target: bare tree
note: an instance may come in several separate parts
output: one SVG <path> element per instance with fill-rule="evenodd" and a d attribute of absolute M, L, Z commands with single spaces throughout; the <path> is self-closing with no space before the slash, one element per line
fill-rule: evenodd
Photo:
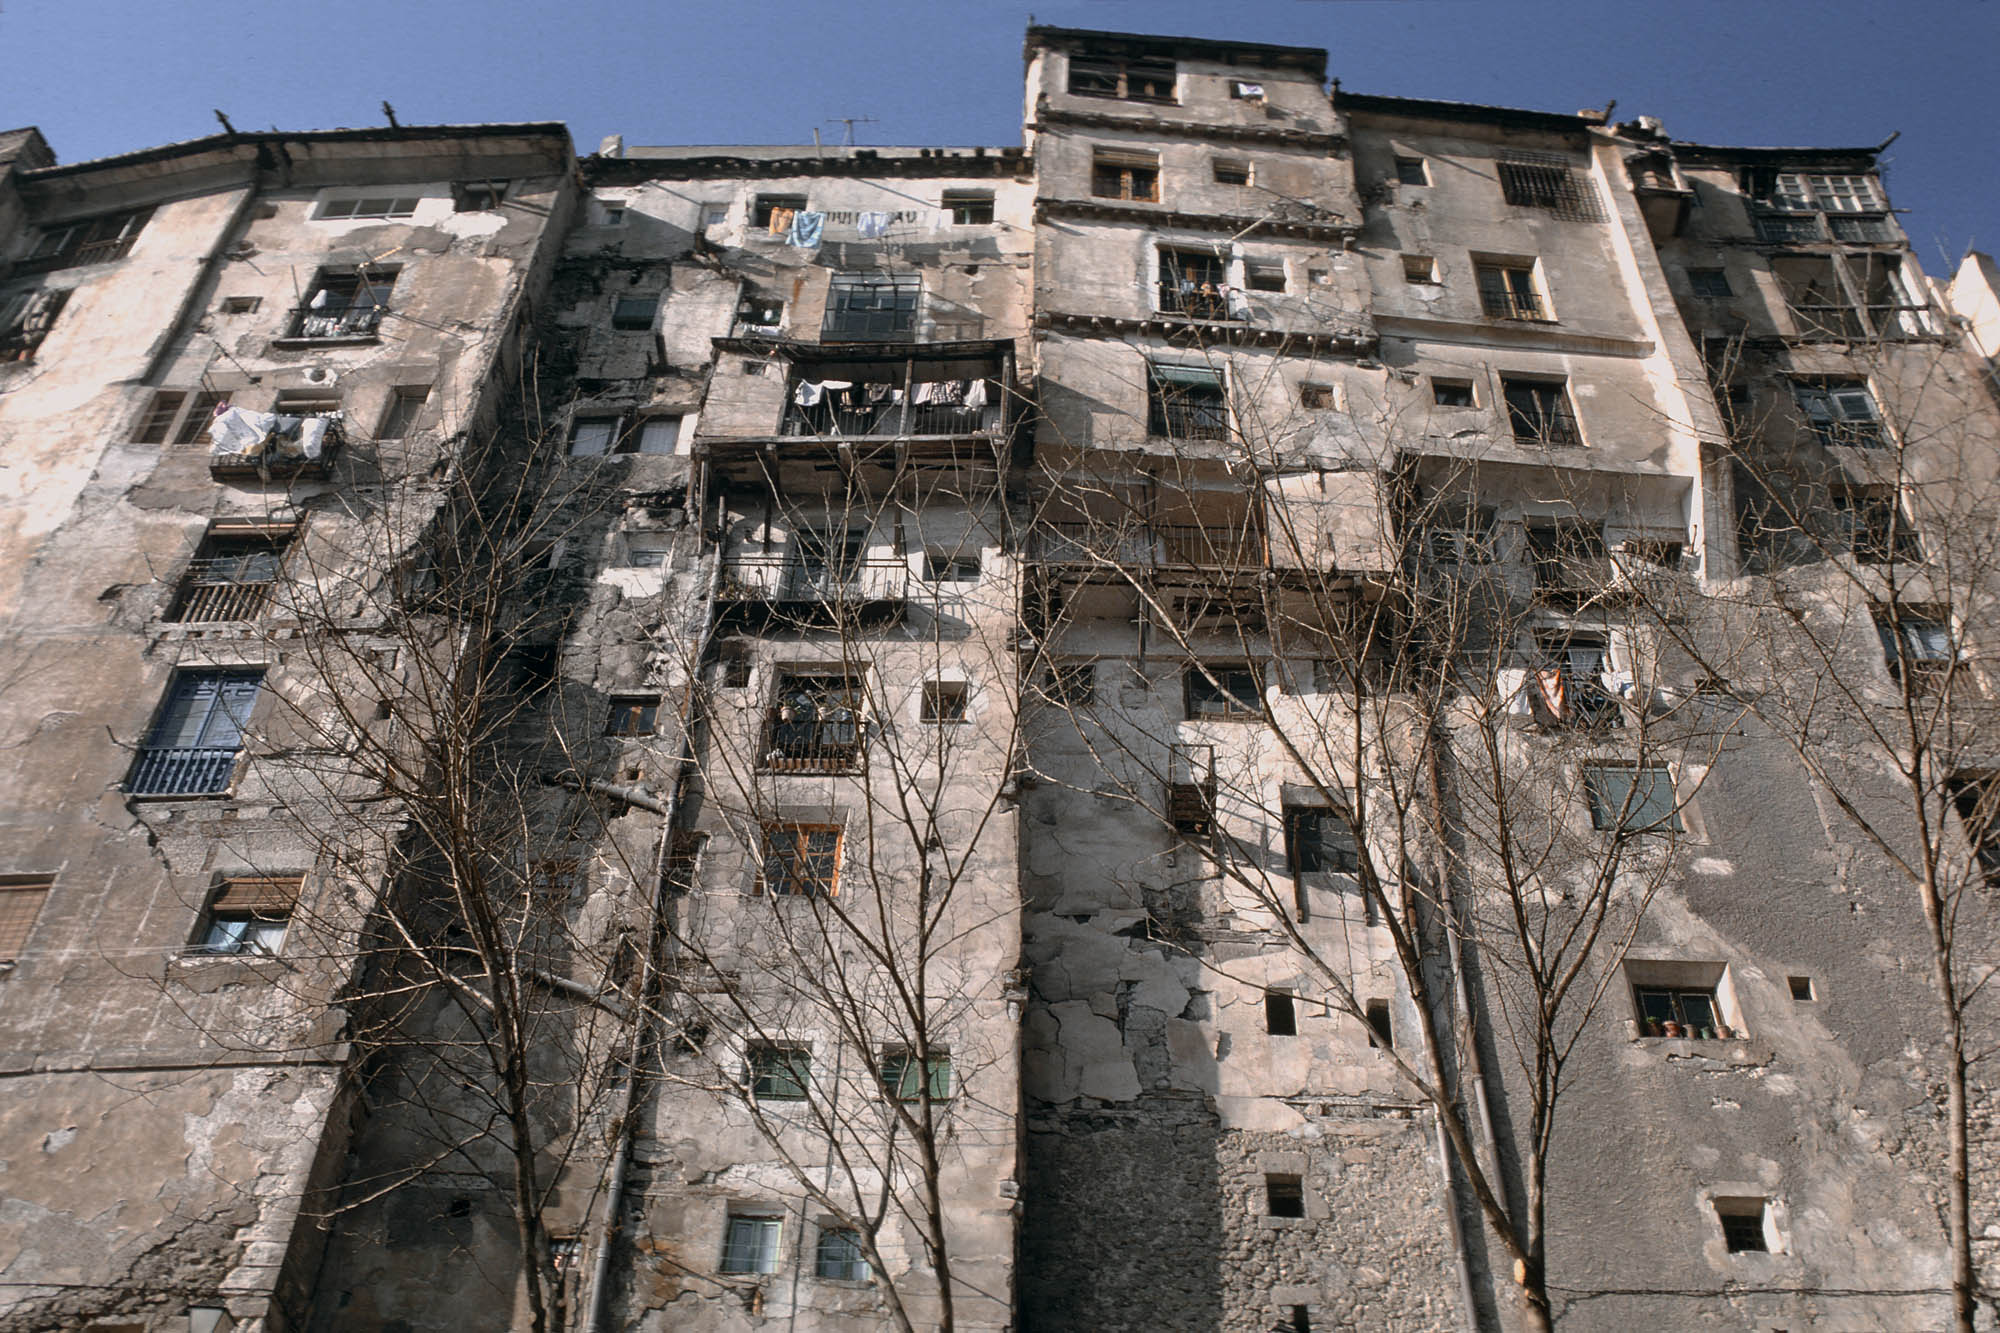
<path fill-rule="evenodd" d="M 1423 428 L 1388 404 L 1349 404 L 1349 418 L 1372 433 L 1372 450 L 1341 465 L 1303 449 L 1298 414 L 1258 420 L 1259 362 L 1210 350 L 1241 390 L 1233 418 L 1163 379 L 1152 384 L 1154 431 L 1182 441 L 1172 458 L 1147 457 L 1144 473 L 1116 454 L 1044 451 L 1038 595 L 1056 657 L 1076 652 L 1060 613 L 1094 598 L 1102 616 L 1137 620 L 1141 685 L 1180 685 L 1181 710 L 1106 708 L 1068 699 L 1045 726 L 1074 733 L 1071 747 L 1043 746 L 1039 776 L 1084 791 L 1114 789 L 1205 861 L 1214 886 L 1190 901 L 1148 901 L 1152 931 L 1228 975 L 1184 917 L 1221 911 L 1235 930 L 1287 945 L 1338 1011 L 1365 1026 L 1437 1119 L 1446 1153 L 1509 1260 L 1529 1327 L 1551 1325 L 1545 1252 L 1549 1154 L 1580 1042 L 1621 1015 L 1627 996 L 1619 967 L 1654 893 L 1672 873 L 1684 819 L 1724 725 L 1704 701 L 1689 699 L 1627 610 L 1631 586 L 1647 582 L 1662 601 L 1687 595 L 1670 551 L 1639 541 L 1608 547 L 1600 518 L 1609 505 L 1561 467 L 1513 468 L 1402 447 Z M 1483 1046 L 1517 1064 L 1528 1111 L 1513 1143 L 1502 1142 L 1487 1115 Z M 1385 974 L 1409 1000 L 1418 1040 L 1397 1042 L 1368 991 Z M 1475 968 L 1498 1020 L 1478 1033 L 1467 976 Z M 1388 947 L 1378 959 L 1352 946 L 1348 925 L 1378 927 Z"/>

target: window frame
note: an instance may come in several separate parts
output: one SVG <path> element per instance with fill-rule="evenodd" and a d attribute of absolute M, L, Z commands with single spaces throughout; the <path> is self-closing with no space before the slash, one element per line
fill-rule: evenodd
<path fill-rule="evenodd" d="M 766 1212 L 743 1213 L 731 1211 L 727 1216 L 724 1232 L 723 1252 L 718 1267 L 719 1272 L 764 1277 L 779 1271 L 782 1249 L 783 1214 Z M 746 1243 L 744 1237 L 754 1238 Z"/>
<path fill-rule="evenodd" d="M 1090 182 L 1092 197 L 1129 202 L 1157 203 L 1162 202 L 1159 153 L 1095 145 L 1092 156 Z"/>
<path fill-rule="evenodd" d="M 1517 442 L 1549 447 L 1580 447 L 1586 444 L 1570 393 L 1568 378 L 1503 373 L 1500 378 L 1502 403 L 1512 438 Z M 1533 396 L 1533 411 L 1529 412 L 1516 398 L 1517 393 Z"/>
<path fill-rule="evenodd" d="M 198 919 L 197 933 L 185 952 L 195 956 L 280 956 L 304 886 L 304 875 L 273 876 L 249 875 L 225 877 L 217 883 Z"/>
<path fill-rule="evenodd" d="M 1261 664 L 1239 660 L 1195 663 L 1183 668 L 1183 719 L 1189 721 L 1238 721 L 1260 719 L 1263 715 L 1264 675 Z M 1252 691 L 1247 695 L 1237 694 L 1231 684 L 1249 684 Z"/>
<path fill-rule="evenodd" d="M 157 209 L 151 204 L 139 208 L 114 211 L 42 226 L 29 253 L 15 262 L 10 271 L 18 275 L 52 272 L 92 264 L 113 262 L 125 258 Z"/>
<path fill-rule="evenodd" d="M 123 785 L 126 795 L 137 798 L 199 799 L 227 796 L 244 748 L 244 741 L 262 691 L 266 673 L 262 667 L 176 668 Z M 190 737 L 196 744 L 168 744 L 166 741 Z"/>
<path fill-rule="evenodd" d="M 302 524 L 211 522 L 177 581 L 173 598 L 161 620 L 166 623 L 189 624 L 256 620 L 266 610 L 301 535 Z"/>
<path fill-rule="evenodd" d="M 1686 271 L 1690 291 L 1696 299 L 1708 301 L 1724 301 L 1734 299 L 1735 293 L 1729 281 L 1726 268 L 1715 266 L 1689 267 Z"/>
<path fill-rule="evenodd" d="M 1429 170 L 1427 159 L 1421 156 L 1395 154 L 1393 160 L 1396 183 L 1401 186 L 1428 187 L 1433 184 Z"/>
<path fill-rule="evenodd" d="M 1593 829 L 1627 836 L 1680 835 L 1687 831 L 1676 776 L 1670 765 L 1661 763 L 1625 763 L 1601 761 L 1583 764 L 1582 778 Z M 1646 810 L 1654 804 L 1660 783 L 1664 780 L 1668 804 L 1665 811 L 1642 823 Z M 1606 785 L 1616 775 L 1627 775 L 1625 788 L 1620 792 Z M 1637 788 L 1643 774 L 1649 789 L 1643 796 Z"/>
<path fill-rule="evenodd" d="M 744 1058 L 744 1086 L 751 1099 L 760 1104 L 766 1102 L 793 1103 L 810 1101 L 812 1085 L 812 1045 L 808 1042 L 759 1039 L 746 1044 Z"/>
<path fill-rule="evenodd" d="M 951 215 L 952 226 L 993 225 L 996 220 L 996 193 L 992 190 L 960 189 L 947 189 L 942 192 L 940 204 L 943 211 Z"/>
<path fill-rule="evenodd" d="M 1794 400 L 1808 432 L 1824 446 L 1875 449 L 1889 448 L 1892 442 L 1878 402 L 1867 383 L 1861 380 L 1795 381 L 1792 385 Z"/>
<path fill-rule="evenodd" d="M 773 819 L 761 825 L 758 893 L 774 897 L 803 899 L 832 898 L 839 896 L 845 848 L 844 824 Z"/>
<path fill-rule="evenodd" d="M 1473 256 L 1473 269 L 1483 315 L 1488 318 L 1521 323 L 1553 323 L 1557 322 L 1543 279 L 1539 260 L 1507 257 Z"/>
<path fill-rule="evenodd" d="M 969 709 L 970 691 L 968 682 L 957 680 L 931 680 L 922 683 L 920 703 L 920 721 L 927 725 L 962 725 L 972 721 Z"/>
<path fill-rule="evenodd" d="M 426 196 L 355 195 L 349 196 L 322 197 L 315 208 L 310 221 L 399 220 L 412 217 Z"/>
<path fill-rule="evenodd" d="M 1205 366 L 1198 367 L 1147 360 L 1147 434 L 1170 439 L 1227 441 L 1231 436 L 1231 406 L 1225 369 Z"/>
<path fill-rule="evenodd" d="M 611 698 L 603 735 L 614 738 L 630 738 L 649 737 L 657 734 L 658 716 L 661 700 L 657 694 L 614 694 Z"/>
<path fill-rule="evenodd" d="M 922 275 L 836 273 L 829 279 L 820 335 L 823 342 L 907 342 L 916 340 L 920 331 L 924 301 Z"/>
<path fill-rule="evenodd" d="M 1064 86 L 1066 94 L 1071 96 L 1145 102 L 1167 105 L 1178 104 L 1179 63 L 1171 58 L 1086 55 L 1072 53 L 1067 57 Z M 1165 92 L 1154 91 L 1163 81 Z M 1094 82 L 1096 86 L 1078 86 Z"/>
<path fill-rule="evenodd" d="M 661 303 L 660 293 L 645 294 L 624 294 L 613 297 L 611 305 L 610 326 L 614 331 L 647 333 L 652 331 L 657 320 Z"/>
<path fill-rule="evenodd" d="M 17 964 L 25 953 L 40 915 L 55 884 L 56 876 L 52 874 L 0 874 L 0 970 Z"/>
<path fill-rule="evenodd" d="M 876 1067 L 877 1083 L 885 1099 L 906 1104 L 923 1102 L 927 1091 L 932 1104 L 948 1102 L 953 1099 L 954 1073 L 950 1051 L 933 1048 L 924 1066 L 920 1067 L 913 1048 L 899 1046 L 885 1046 L 880 1052 Z M 920 1076 L 921 1082 L 912 1082 L 912 1073 Z"/>
<path fill-rule="evenodd" d="M 1288 804 L 1281 807 L 1287 867 L 1293 875 L 1320 874 L 1358 875 L 1361 868 L 1362 851 L 1351 822 L 1340 808 L 1324 805 Z"/>
<path fill-rule="evenodd" d="M 819 1227 L 815 1242 L 814 1275 L 816 1280 L 858 1284 L 872 1282 L 872 1268 L 859 1241 L 860 1231 L 856 1228 L 822 1223 Z"/>
<path fill-rule="evenodd" d="M 1211 159 L 1211 175 L 1213 184 L 1235 187 L 1249 187 L 1253 185 L 1254 169 L 1251 161 L 1247 158 L 1215 157 Z"/>
<path fill-rule="evenodd" d="M 861 766 L 866 744 L 867 696 L 863 677 L 835 670 L 794 669 L 778 672 L 767 715 L 765 752 L 762 767 L 771 771 L 854 772 Z M 797 714 L 802 705 L 810 707 L 812 716 L 802 717 Z"/>

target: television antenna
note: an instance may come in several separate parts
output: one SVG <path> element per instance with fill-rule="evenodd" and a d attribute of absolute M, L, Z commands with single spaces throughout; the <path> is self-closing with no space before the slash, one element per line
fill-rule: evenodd
<path fill-rule="evenodd" d="M 872 117 L 830 117 L 826 123 L 841 123 L 845 127 L 843 146 L 856 146 L 854 127 L 858 124 L 870 124 L 879 123 L 877 119 Z"/>

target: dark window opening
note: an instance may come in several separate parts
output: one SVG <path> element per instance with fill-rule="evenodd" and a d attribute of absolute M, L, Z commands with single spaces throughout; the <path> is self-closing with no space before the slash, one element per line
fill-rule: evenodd
<path fill-rule="evenodd" d="M 1305 1218 L 1305 1203 L 1302 1178 L 1295 1175 L 1268 1174 L 1265 1178 L 1268 1216 L 1284 1218 Z"/>
<path fill-rule="evenodd" d="M 1654 1025 L 1678 1024 L 1687 1037 L 1697 1037 L 1704 1033 L 1713 1036 L 1720 1021 L 1720 1011 L 1715 989 L 1711 987 L 1642 987 L 1634 987 L 1634 995 L 1640 1019 L 1649 1032 Z"/>
<path fill-rule="evenodd" d="M 1957 652 L 1948 618 L 1936 613 L 1923 613 L 1913 609 L 1877 609 L 1875 618 L 1890 678 L 1900 683 L 1907 678 L 1913 692 L 1920 693 L 1943 681 L 1957 660 Z"/>
<path fill-rule="evenodd" d="M 755 199 L 751 215 L 752 229 L 767 230 L 772 227 L 774 214 L 779 212 L 789 214 L 804 210 L 808 207 L 808 198 L 804 195 L 782 194 L 758 194 Z"/>
<path fill-rule="evenodd" d="M 299 339 L 335 339 L 372 337 L 377 331 L 399 271 L 396 266 L 376 266 L 348 271 L 322 271 L 314 281 L 310 297 L 296 310 L 287 337 Z"/>
<path fill-rule="evenodd" d="M 647 331 L 651 329 L 657 312 L 659 301 L 658 296 L 626 296 L 615 299 L 611 322 L 614 329 L 624 331 Z"/>
<path fill-rule="evenodd" d="M 1563 382 L 1502 377 L 1502 385 L 1511 431 L 1515 439 L 1549 445 L 1579 445 L 1582 440 Z"/>
<path fill-rule="evenodd" d="M 1545 724 L 1596 729 L 1623 727 L 1625 717 L 1618 699 L 1603 682 L 1610 665 L 1607 642 L 1598 636 L 1555 632 L 1538 635 L 1540 662 L 1537 668 L 1535 694 L 1532 701 Z"/>
<path fill-rule="evenodd" d="M 1395 159 L 1396 176 L 1399 184 L 1415 186 L 1427 186 L 1431 183 L 1426 162 L 1420 157 L 1398 155 Z"/>
<path fill-rule="evenodd" d="M 48 272 L 75 266 L 112 261 L 125 257 L 153 212 L 151 206 L 48 227 L 44 229 L 30 254 L 14 266 L 14 272 L 22 274 Z"/>
<path fill-rule="evenodd" d="M 1603 222 L 1607 219 L 1593 186 L 1562 159 L 1551 156 L 1528 161 L 1523 154 L 1521 160 L 1503 161 L 1497 165 L 1504 198 L 1507 204 L 1541 209 L 1562 220 L 1585 222 Z"/>
<path fill-rule="evenodd" d="M 633 737 L 651 735 L 655 732 L 659 702 L 657 696 L 623 696 L 612 699 L 604 733 L 608 737 Z"/>
<path fill-rule="evenodd" d="M 1270 292 L 1284 292 L 1287 288 L 1286 270 L 1282 261 L 1268 261 L 1250 260 L 1245 262 L 1245 286 L 1251 290 Z"/>
<path fill-rule="evenodd" d="M 1213 251 L 1169 249 L 1160 250 L 1159 308 L 1162 312 L 1210 320 L 1232 319 L 1227 293 L 1226 259 Z"/>
<path fill-rule="evenodd" d="M 1443 407 L 1470 408 L 1475 406 L 1474 385 L 1468 380 L 1439 379 L 1435 377 L 1431 380 L 1435 405 Z"/>
<path fill-rule="evenodd" d="M 1394 1049 L 1394 1043 L 1389 1002 L 1384 999 L 1375 999 L 1367 1002 L 1365 1009 L 1366 1023 L 1369 1030 L 1369 1046 L 1375 1049 Z"/>
<path fill-rule="evenodd" d="M 210 902 L 193 952 L 222 955 L 258 954 L 277 955 L 281 950 L 303 881 L 302 877 L 245 876 L 224 880 Z"/>
<path fill-rule="evenodd" d="M 1066 707 L 1080 707 L 1089 705 L 1094 699 L 1095 668 L 1093 663 L 1085 662 L 1053 663 L 1044 675 L 1041 692 L 1050 703 Z"/>
<path fill-rule="evenodd" d="M 1227 399 L 1220 371 L 1207 368 L 1149 363 L 1148 432 L 1154 435 L 1190 440 L 1226 440 L 1229 436 Z"/>
<path fill-rule="evenodd" d="M 1690 268 L 1687 274 L 1692 291 L 1697 298 L 1707 300 L 1726 300 L 1732 298 L 1734 294 L 1725 271 L 1719 268 Z"/>
<path fill-rule="evenodd" d="M 1092 194 L 1098 197 L 1147 202 L 1159 202 L 1159 159 L 1156 153 L 1097 149 L 1093 159 Z"/>
<path fill-rule="evenodd" d="M 1330 384 L 1311 382 L 1301 383 L 1299 396 L 1301 407 L 1310 410 L 1331 410 L 1334 406 L 1334 389 Z"/>
<path fill-rule="evenodd" d="M 933 1050 L 927 1060 L 919 1060 L 915 1051 L 893 1048 L 884 1052 L 879 1071 L 880 1081 L 885 1095 L 894 1100 L 908 1102 L 920 1101 L 927 1096 L 933 1102 L 949 1101 L 951 1097 L 952 1066 L 948 1053 Z"/>
<path fill-rule="evenodd" d="M 1904 516 L 1900 505 L 1893 495 L 1846 492 L 1837 492 L 1833 497 L 1833 517 L 1841 546 L 1862 563 L 1921 562 L 1922 548 L 1916 532 Z"/>
<path fill-rule="evenodd" d="M 811 1054 L 808 1047 L 761 1042 L 751 1044 L 748 1053 L 751 1090 L 756 1099 L 766 1101 L 797 1101 L 806 1099 L 811 1079 Z"/>
<path fill-rule="evenodd" d="M 1794 1001 L 1809 1002 L 1817 999 L 1811 976 L 1794 975 L 1787 978 L 1790 996 Z"/>
<path fill-rule="evenodd" d="M 1212 664 L 1187 668 L 1184 674 L 1185 716 L 1190 720 L 1225 718 L 1247 718 L 1261 716 L 1263 694 L 1261 673 L 1255 666 Z"/>
<path fill-rule="evenodd" d="M 1525 525 L 1526 550 L 1536 597 L 1546 602 L 1561 602 L 1600 593 L 1609 581 L 1610 564 L 1600 525 L 1578 520 L 1533 521 Z"/>
<path fill-rule="evenodd" d="M 1435 259 L 1429 255 L 1405 254 L 1402 258 L 1404 280 L 1408 283 L 1422 285 L 1436 285 L 1439 280 Z"/>
<path fill-rule="evenodd" d="M 473 181 L 453 184 L 454 212 L 478 212 L 495 210 L 504 202 L 508 194 L 509 182 L 492 180 Z"/>
<path fill-rule="evenodd" d="M 1289 991 L 1275 990 L 1266 990 L 1264 1001 L 1267 1034 L 1279 1036 L 1297 1036 L 1296 1008 L 1293 995 Z"/>
<path fill-rule="evenodd" d="M 1794 385 L 1794 395 L 1811 433 L 1824 445 L 1881 449 L 1886 443 L 1884 429 L 1872 395 L 1864 384 L 1839 382 L 1815 385 Z"/>
<path fill-rule="evenodd" d="M 31 361 L 70 296 L 68 289 L 35 289 L 0 297 L 0 363 Z"/>
<path fill-rule="evenodd" d="M 2000 883 L 2000 780 L 1992 776 L 1972 776 L 1958 775 L 1947 780 L 1947 790 L 1980 869 L 1989 884 Z"/>
<path fill-rule="evenodd" d="M 853 767 L 861 756 L 863 695 L 858 681 L 844 675 L 785 674 L 780 681 L 769 722 L 769 743 L 765 768 L 812 770 L 844 770 Z"/>
<path fill-rule="evenodd" d="M 975 582 L 980 578 L 982 568 L 980 554 L 955 553 L 941 548 L 930 548 L 925 551 L 924 560 L 925 580 L 932 582 Z"/>
<path fill-rule="evenodd" d="M 922 694 L 921 720 L 928 723 L 959 723 L 967 720 L 967 688 L 964 682 L 925 682 Z"/>
<path fill-rule="evenodd" d="M 995 197 L 993 191 L 971 190 L 946 190 L 942 197 L 942 207 L 950 214 L 953 225 L 979 225 L 992 224 L 995 220 Z"/>
<path fill-rule="evenodd" d="M 1770 1251 L 1765 1222 L 1767 1209 L 1765 1200 L 1737 1199 L 1716 1199 L 1715 1207 L 1723 1232 L 1727 1253 L 1764 1253 Z"/>
<path fill-rule="evenodd" d="M 1069 59 L 1067 90 L 1071 95 L 1169 103 L 1174 102 L 1177 68 L 1174 61 L 1142 58 L 1122 59 L 1072 55 Z"/>
<path fill-rule="evenodd" d="M 1215 183 L 1233 186 L 1248 186 L 1251 182 L 1250 164 L 1246 161 L 1239 159 L 1216 158 L 1212 160 L 1212 175 Z"/>
<path fill-rule="evenodd" d="M 824 1226 L 819 1231 L 815 1254 L 815 1276 L 825 1280 L 864 1282 L 870 1280 L 871 1270 L 863 1252 L 858 1232 L 852 1229 Z"/>
<path fill-rule="evenodd" d="M 1329 808 L 1294 806 L 1285 808 L 1284 815 L 1288 862 L 1293 873 L 1359 873 L 1360 853 L 1353 828 L 1343 813 Z"/>

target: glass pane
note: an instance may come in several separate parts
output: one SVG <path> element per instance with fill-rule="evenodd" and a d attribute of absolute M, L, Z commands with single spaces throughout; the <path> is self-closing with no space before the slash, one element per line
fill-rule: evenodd
<path fill-rule="evenodd" d="M 573 432 L 570 452 L 572 456 L 584 456 L 603 455 L 608 453 L 612 442 L 616 422 L 609 420 L 589 420 L 577 422 Z"/>
<path fill-rule="evenodd" d="M 680 419 L 676 417 L 657 417 L 647 419 L 641 428 L 637 450 L 641 454 L 672 454 L 676 448 L 680 427 Z"/>
<path fill-rule="evenodd" d="M 1716 1012 L 1713 998 L 1710 993 L 1697 991 L 1683 991 L 1678 996 L 1684 1021 L 1694 1030 L 1713 1029 L 1716 1024 Z"/>
<path fill-rule="evenodd" d="M 1645 1019 L 1662 1022 L 1678 1020 L 1672 993 L 1664 990 L 1644 988 L 1637 988 L 1636 994 L 1641 1014 Z"/>
<path fill-rule="evenodd" d="M 1631 779 L 1635 789 L 1626 820 L 1627 826 L 1634 831 L 1680 829 L 1680 823 L 1676 807 L 1676 792 L 1670 771 L 1663 768 L 1649 768 L 1635 771 Z"/>

